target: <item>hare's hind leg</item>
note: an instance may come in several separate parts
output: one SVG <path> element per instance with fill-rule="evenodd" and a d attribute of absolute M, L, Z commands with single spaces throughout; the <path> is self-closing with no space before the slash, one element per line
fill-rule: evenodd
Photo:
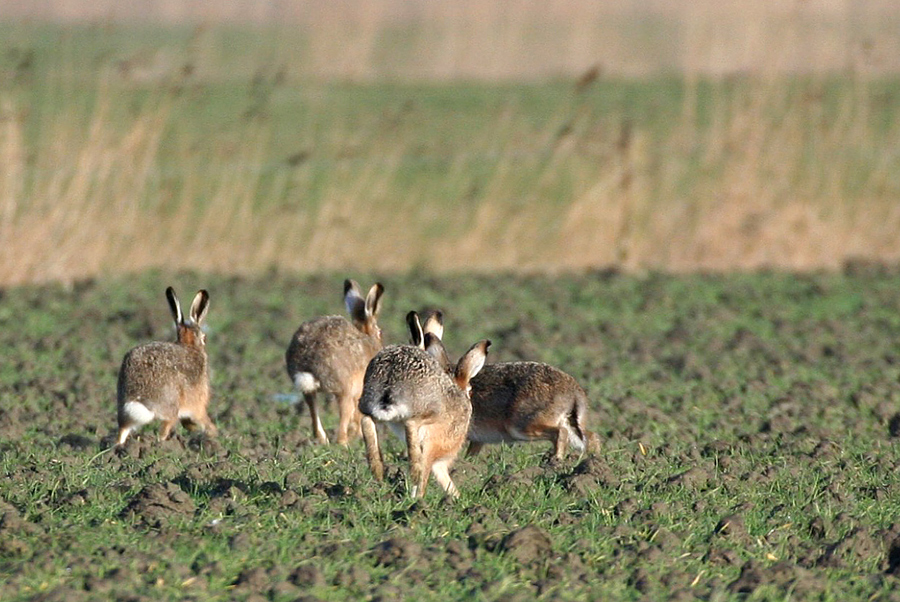
<path fill-rule="evenodd" d="M 124 445 L 124 444 L 134 427 L 132 426 L 128 426 L 124 427 L 120 427 L 115 445 L 117 447 Z"/>
<path fill-rule="evenodd" d="M 162 421 L 159 434 L 159 441 L 165 441 L 170 437 L 175 426 L 178 422 L 178 418 L 174 418 L 168 419 Z"/>
<path fill-rule="evenodd" d="M 341 416 L 341 427 L 346 436 L 345 443 L 351 439 L 358 437 L 362 431 L 362 426 L 361 421 L 363 416 L 359 409 L 359 402 L 362 395 L 364 379 L 364 372 L 356 375 L 352 380 L 349 392 L 340 400 Z M 342 431 L 338 431 L 340 436 Z"/>
<path fill-rule="evenodd" d="M 116 446 L 120 446 L 124 444 L 131 432 L 149 423 L 155 418 L 155 414 L 151 411 L 142 403 L 138 401 L 129 401 L 122 404 L 118 414 L 118 419 L 119 431 L 117 439 Z"/>
<path fill-rule="evenodd" d="M 366 449 L 367 459 L 370 468 L 376 480 L 381 481 L 384 477 L 384 469 L 383 458 L 379 444 L 376 426 L 372 418 L 367 416 L 363 416 L 361 422 L 361 427 Z"/>
<path fill-rule="evenodd" d="M 319 443 L 327 445 L 329 442 L 327 435 L 323 427 L 318 411 L 316 401 L 316 392 L 303 392 L 304 399 L 309 410 L 312 423 L 313 433 L 316 437 Z"/>
<path fill-rule="evenodd" d="M 186 427 L 190 430 L 194 430 L 199 427 L 200 430 L 210 437 L 216 437 L 218 433 L 218 429 L 206 412 L 205 410 L 189 418 L 186 422 Z M 185 420 L 181 421 L 185 424 Z"/>
<path fill-rule="evenodd" d="M 601 445 L 599 436 L 595 433 L 591 431 L 585 431 L 585 447 L 587 452 L 593 454 L 599 454 L 601 449 Z"/>
<path fill-rule="evenodd" d="M 204 432 L 210 437 L 218 437 L 218 431 L 217 427 L 207 415 L 205 422 L 204 420 L 203 424 Z"/>
<path fill-rule="evenodd" d="M 561 427 L 555 430 L 554 444 L 555 452 L 553 458 L 555 462 L 561 462 L 564 460 L 567 448 L 569 436 L 569 430 L 565 427 Z"/>
<path fill-rule="evenodd" d="M 473 457 L 479 453 L 484 446 L 484 443 L 474 441 L 470 441 L 466 453 L 466 457 L 469 458 Z"/>
<path fill-rule="evenodd" d="M 359 427 L 358 397 L 354 397 L 351 393 L 344 393 L 338 398 L 339 418 L 339 424 L 337 436 L 337 442 L 341 445 L 348 446 L 350 438 L 358 433 Z"/>

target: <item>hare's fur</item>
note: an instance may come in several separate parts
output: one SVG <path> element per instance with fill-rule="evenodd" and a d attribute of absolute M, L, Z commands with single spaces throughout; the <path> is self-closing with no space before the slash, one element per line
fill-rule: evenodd
<path fill-rule="evenodd" d="M 338 443 L 346 445 L 360 430 L 360 417 L 358 403 L 363 387 L 363 378 L 367 364 L 382 347 L 381 331 L 376 320 L 384 287 L 376 282 L 363 299 L 358 283 L 347 279 L 344 284 L 344 300 L 353 323 L 340 316 L 324 316 L 304 322 L 293 335 L 285 355 L 288 376 L 303 396 L 309 410 L 314 434 L 320 443 L 327 444 L 328 438 L 322 425 L 316 402 L 316 394 L 322 390 L 330 399 L 336 399 L 340 416 L 337 437 Z"/>
<path fill-rule="evenodd" d="M 527 361 L 487 364 L 469 383 L 473 410 L 468 437 L 470 443 L 466 456 L 476 455 L 485 444 L 546 439 L 554 444 L 554 461 L 563 461 L 569 445 L 580 451 L 599 452 L 599 438 L 584 427 L 588 397 L 575 379 L 563 371 L 544 363 Z M 411 342 L 429 353 L 448 371 L 453 368 L 441 339 L 443 332 L 443 315 L 435 311 L 421 324 L 412 311 L 407 319 Z"/>
<path fill-rule="evenodd" d="M 175 342 L 153 342 L 138 346 L 126 353 L 119 372 L 117 388 L 117 410 L 119 430 L 116 445 L 123 445 L 131 432 L 156 419 L 162 420 L 159 436 L 162 441 L 170 436 L 175 425 L 179 421 L 190 429 L 199 428 L 214 436 L 218 431 L 208 415 L 210 392 L 208 361 L 204 334 L 200 328 L 209 307 L 209 294 L 203 289 L 196 294 L 190 309 L 190 320 L 184 320 L 178 300 L 171 286 L 166 291 L 177 333 Z"/>
<path fill-rule="evenodd" d="M 484 339 L 473 346 L 460 360 L 452 377 L 432 355 L 416 345 L 395 345 L 384 348 L 372 359 L 366 371 L 359 408 L 364 416 L 362 424 L 370 467 L 378 480 L 383 478 L 383 461 L 378 443 L 374 421 L 384 422 L 399 430 L 401 426 L 407 444 L 410 467 L 411 496 L 423 497 L 431 472 L 449 497 L 458 497 L 458 491 L 449 475 L 449 470 L 466 440 L 472 409 L 467 395 L 468 381 L 483 365 L 490 342 Z"/>
<path fill-rule="evenodd" d="M 581 386 L 568 374 L 550 365 L 538 362 L 521 361 L 486 365 L 470 383 L 473 414 L 468 436 L 470 443 L 466 456 L 475 455 L 485 444 L 545 439 L 554 443 L 554 460 L 563 461 L 569 445 L 580 451 L 598 451 L 599 439 L 584 426 L 588 399 Z"/>

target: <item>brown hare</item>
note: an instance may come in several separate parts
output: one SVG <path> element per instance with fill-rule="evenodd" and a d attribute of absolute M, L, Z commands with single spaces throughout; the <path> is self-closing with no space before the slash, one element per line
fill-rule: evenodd
<path fill-rule="evenodd" d="M 359 408 L 364 415 L 363 426 L 369 464 L 377 479 L 383 478 L 383 462 L 373 421 L 384 422 L 407 443 L 410 466 L 411 497 L 423 497 L 431 473 L 450 497 L 458 497 L 458 491 L 449 475 L 449 470 L 466 440 L 472 409 L 467 393 L 469 381 L 483 367 L 490 341 L 482 340 L 472 346 L 459 361 L 452 373 L 448 373 L 435 357 L 417 345 L 393 345 L 384 348 L 374 357 L 367 368 Z"/>
<path fill-rule="evenodd" d="M 209 308 L 209 296 L 206 290 L 200 290 L 193 300 L 190 310 L 190 321 L 184 320 L 179 302 L 172 287 L 168 287 L 165 292 L 176 327 L 176 342 L 152 342 L 135 347 L 125 354 L 118 377 L 117 392 L 118 437 L 115 445 L 122 446 L 132 431 L 156 419 L 162 420 L 159 438 L 163 441 L 170 436 L 175 425 L 179 421 L 188 428 L 200 428 L 213 437 L 218 433 L 207 412 L 210 396 L 208 357 L 205 345 L 205 335 L 200 328 Z"/>
<path fill-rule="evenodd" d="M 318 317 L 303 323 L 292 337 L 285 356 L 288 375 L 303 396 L 311 417 L 313 433 L 321 444 L 329 442 L 321 421 L 316 403 L 316 395 L 321 390 L 331 399 L 336 399 L 339 413 L 338 444 L 347 445 L 351 437 L 358 434 L 360 427 L 358 403 L 363 387 L 363 377 L 368 363 L 382 347 L 382 333 L 376 322 L 384 287 L 379 283 L 374 284 L 364 299 L 357 283 L 350 279 L 344 281 L 344 302 L 353 323 L 340 316 Z"/>
<path fill-rule="evenodd" d="M 486 443 L 527 441 L 546 439 L 554 444 L 554 461 L 563 461 L 569 445 L 580 451 L 599 452 L 599 437 L 585 428 L 587 395 L 575 379 L 563 371 L 544 363 L 529 361 L 516 361 L 486 365 L 478 376 L 470 382 L 473 414 L 468 436 L 470 442 L 467 452 L 467 458 L 477 454 Z"/>
<path fill-rule="evenodd" d="M 528 361 L 487 364 L 470 382 L 473 411 L 468 437 L 467 457 L 475 456 L 487 443 L 514 442 L 547 439 L 554 444 L 554 461 L 563 461 L 569 445 L 580 451 L 597 452 L 600 446 L 597 435 L 587 430 L 585 424 L 587 397 L 583 389 L 572 376 L 548 364 Z M 452 365 L 440 337 L 443 331 L 442 319 L 440 328 L 421 335 L 422 345 L 446 367 Z M 410 324 L 411 338 L 417 338 L 413 331 L 416 324 Z"/>

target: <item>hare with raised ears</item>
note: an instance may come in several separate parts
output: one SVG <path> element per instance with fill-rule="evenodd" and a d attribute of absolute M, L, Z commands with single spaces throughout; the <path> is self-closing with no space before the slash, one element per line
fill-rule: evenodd
<path fill-rule="evenodd" d="M 428 348 L 430 354 L 442 361 L 441 366 L 445 371 L 452 374 L 452 369 L 444 351 L 442 358 L 435 352 L 434 341 L 439 341 L 443 331 L 443 314 L 439 311 L 427 312 L 424 329 L 418 313 L 411 310 L 406 317 L 410 338 L 409 344 L 426 351 L 426 336 L 432 347 Z M 377 480 L 382 480 L 384 472 L 383 463 L 375 422 L 370 416 L 363 415 L 361 419 L 361 426 L 366 447 L 367 458 L 369 466 Z M 405 431 L 401 423 L 388 423 L 389 428 L 397 437 L 406 442 Z"/>
<path fill-rule="evenodd" d="M 585 392 L 572 376 L 548 364 L 536 362 L 521 361 L 487 365 L 471 382 L 471 394 L 473 414 L 468 436 L 470 443 L 466 456 L 474 456 L 487 443 L 527 441 L 546 439 L 554 444 L 554 461 L 563 461 L 569 445 L 580 451 L 599 452 L 599 437 L 585 428 L 587 397 Z"/>
<path fill-rule="evenodd" d="M 482 340 L 475 344 L 459 361 L 451 375 L 442 366 L 437 359 L 417 345 L 398 345 L 386 347 L 373 358 L 366 370 L 363 393 L 358 407 L 364 415 L 363 428 L 370 467 L 378 480 L 383 478 L 383 463 L 373 421 L 385 422 L 406 440 L 410 465 L 411 496 L 417 498 L 423 497 L 429 478 L 429 474 L 433 474 L 448 496 L 457 497 L 458 491 L 449 475 L 449 470 L 466 440 L 472 408 L 468 396 L 469 381 L 483 367 L 490 341 Z"/>
<path fill-rule="evenodd" d="M 209 296 L 206 290 L 200 290 L 193 299 L 189 320 L 184 320 L 179 302 L 172 287 L 168 287 L 165 292 L 176 327 L 176 342 L 151 342 L 131 349 L 124 357 L 118 377 L 117 392 L 118 435 L 116 445 L 123 445 L 132 431 L 156 419 L 162 420 L 159 438 L 163 441 L 170 436 L 175 425 L 179 421 L 189 429 L 200 428 L 213 437 L 218 433 L 207 412 L 210 396 L 210 385 L 205 336 L 201 328 L 209 307 Z"/>
<path fill-rule="evenodd" d="M 358 403 L 363 387 L 363 377 L 368 363 L 382 347 L 382 333 L 376 322 L 384 287 L 379 283 L 374 284 L 363 298 L 359 284 L 349 279 L 344 281 L 344 302 L 353 323 L 340 316 L 324 316 L 302 323 L 291 340 L 285 355 L 288 375 L 302 395 L 309 410 L 314 434 L 320 443 L 327 444 L 328 438 L 322 425 L 316 402 L 317 392 L 322 391 L 331 399 L 337 399 L 339 412 L 338 443 L 345 445 L 360 431 Z"/>

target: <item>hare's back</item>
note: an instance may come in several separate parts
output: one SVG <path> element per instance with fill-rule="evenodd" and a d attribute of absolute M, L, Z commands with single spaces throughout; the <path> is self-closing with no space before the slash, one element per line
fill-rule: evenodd
<path fill-rule="evenodd" d="M 125 356 L 119 373 L 118 386 L 118 396 L 120 404 L 130 400 L 142 400 L 146 403 L 161 403 L 171 397 L 177 397 L 179 392 L 189 388 L 201 385 L 207 377 L 205 358 L 200 350 L 194 348 L 167 342 L 153 342 L 133 348 Z"/>
<path fill-rule="evenodd" d="M 476 416 L 493 411 L 503 411 L 508 415 L 515 411 L 531 412 L 574 396 L 583 395 L 583 391 L 572 376 L 554 367 L 540 362 L 521 361 L 523 362 L 506 362 L 486 365 L 471 381 L 472 393 L 472 401 Z"/>
<path fill-rule="evenodd" d="M 454 385 L 439 363 L 434 357 L 417 347 L 409 345 L 391 345 L 380 350 L 369 363 L 366 369 L 361 407 L 373 403 L 388 391 L 393 399 L 412 404 L 421 409 L 426 406 L 441 407 L 447 388 Z"/>
<path fill-rule="evenodd" d="M 321 381 L 344 377 L 344 373 L 362 370 L 377 350 L 372 339 L 360 331 L 342 316 L 326 316 L 303 322 L 292 338 L 286 354 L 287 370 L 293 375 L 299 372 L 313 372 Z"/>
<path fill-rule="evenodd" d="M 440 377 L 446 375 L 439 362 L 432 356 L 416 346 L 408 345 L 391 345 L 380 350 L 369 363 L 366 372 L 366 382 L 378 381 L 387 384 L 398 385 L 421 386 L 425 383 L 435 381 L 443 383 Z"/>

